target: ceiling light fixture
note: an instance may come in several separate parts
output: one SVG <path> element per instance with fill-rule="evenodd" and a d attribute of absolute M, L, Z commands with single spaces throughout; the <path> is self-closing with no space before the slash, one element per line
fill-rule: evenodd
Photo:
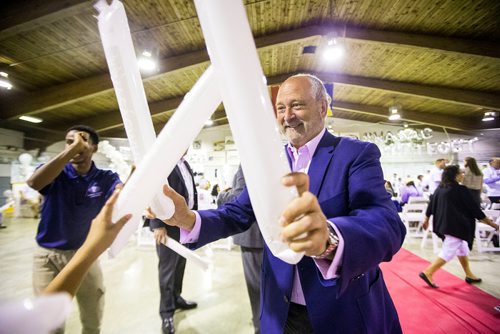
<path fill-rule="evenodd" d="M 138 60 L 138 64 L 140 69 L 146 72 L 153 72 L 157 70 L 157 62 L 155 58 L 154 56 L 153 58 L 153 52 L 148 50 L 145 50 L 141 55 Z"/>
<path fill-rule="evenodd" d="M 499 115 L 495 112 L 489 111 L 490 112 L 485 112 L 483 117 L 482 120 L 484 122 L 492 121 Z"/>
<path fill-rule="evenodd" d="M 342 58 L 344 54 L 344 49 L 336 37 L 335 37 L 328 39 L 327 45 L 323 53 L 323 56 L 326 61 L 336 61 Z"/>
<path fill-rule="evenodd" d="M 399 105 L 391 105 L 393 106 L 389 107 L 389 114 L 388 119 L 392 121 L 397 120 L 398 120 L 402 117 L 401 116 L 399 112 L 401 111 L 401 106 Z"/>
<path fill-rule="evenodd" d="M 0 72 L 0 77 L 3 77 L 1 78 L 0 79 L 0 87 L 4 88 L 8 90 L 12 89 L 13 86 L 12 85 L 8 79 L 8 74 L 5 72 Z"/>
<path fill-rule="evenodd" d="M 33 123 L 41 123 L 43 121 L 42 119 L 30 116 L 20 116 L 19 119 L 21 119 L 21 120 Z"/>
<path fill-rule="evenodd" d="M 205 123 L 204 122 L 205 126 L 211 126 L 215 123 L 214 122 L 212 119 L 208 119 Z"/>

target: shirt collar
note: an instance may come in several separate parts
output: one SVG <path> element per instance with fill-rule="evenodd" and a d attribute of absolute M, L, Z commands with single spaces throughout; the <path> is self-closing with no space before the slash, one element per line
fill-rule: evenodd
<path fill-rule="evenodd" d="M 303 146 L 297 150 L 291 143 L 287 143 L 287 151 L 290 157 L 294 158 L 293 159 L 297 156 L 299 151 L 303 149 L 303 147 L 306 147 L 308 151 L 311 158 L 313 157 L 318 145 L 326 130 L 326 128 L 324 128 L 320 133 L 308 142 Z"/>
<path fill-rule="evenodd" d="M 92 160 L 91 165 L 91 167 L 87 174 L 83 175 L 79 175 L 71 163 L 68 163 L 65 167 L 65 171 L 67 174 L 69 178 L 74 179 L 81 177 L 85 179 L 86 179 L 93 176 L 96 173 L 97 169 L 94 162 Z"/>

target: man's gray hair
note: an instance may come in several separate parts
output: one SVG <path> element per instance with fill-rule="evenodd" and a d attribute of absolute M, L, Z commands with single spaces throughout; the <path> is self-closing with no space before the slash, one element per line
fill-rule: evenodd
<path fill-rule="evenodd" d="M 329 106 L 330 106 L 332 98 L 327 92 L 325 87 L 322 81 L 316 76 L 311 74 L 305 73 L 301 73 L 291 76 L 291 78 L 296 77 L 302 77 L 307 78 L 311 85 L 312 92 L 314 96 L 315 96 L 317 100 L 326 100 L 328 105 Z"/>

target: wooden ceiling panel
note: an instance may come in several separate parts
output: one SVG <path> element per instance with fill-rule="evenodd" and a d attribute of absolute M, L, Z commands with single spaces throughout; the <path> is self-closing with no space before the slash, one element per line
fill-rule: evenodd
<path fill-rule="evenodd" d="M 335 82 L 336 113 L 344 118 L 368 121 L 385 121 L 388 107 L 394 98 L 402 105 L 409 120 L 456 130 L 485 127 L 477 122 L 484 109 L 500 110 L 500 50 L 499 0 L 362 0 L 244 0 L 245 7 L 263 69 L 269 84 L 279 84 L 289 75 L 299 72 L 313 72 L 327 82 Z M 91 2 L 82 0 L 32 0 L 8 4 L 10 8 L 0 20 L 0 70 L 8 72 L 16 90 L 0 96 L 0 118 L 3 126 L 24 127 L 17 119 L 22 114 L 39 116 L 45 120 L 43 127 L 57 132 L 72 124 L 84 122 L 96 127 L 103 133 L 118 133 L 122 130 L 121 118 L 105 60 Z M 143 77 L 146 95 L 157 128 L 168 119 L 210 63 L 192 0 L 123 0 L 137 53 L 155 46 L 161 59 L 158 73 Z M 345 56 L 342 62 L 326 64 L 320 52 L 334 32 L 345 47 Z M 304 46 L 317 46 L 316 54 L 303 54 Z M 227 122 L 224 116 L 217 122 Z M 26 132 L 33 129 L 25 125 Z"/>
<path fill-rule="evenodd" d="M 481 37 L 493 40 L 500 36 L 500 27 L 497 22 L 500 11 L 500 2 L 493 0 L 444 0 L 440 1 L 430 0 L 405 0 L 393 1 L 389 0 L 369 1 L 334 0 L 328 2 L 333 3 L 334 11 L 333 19 L 337 22 L 387 30 L 396 30 L 447 36 L 459 36 L 473 38 Z"/>
<path fill-rule="evenodd" d="M 306 70 L 315 70 L 323 72 L 341 72 L 356 76 L 364 76 L 389 80 L 459 88 L 466 88 L 491 92 L 500 92 L 499 80 L 500 74 L 500 59 L 467 55 L 458 55 L 454 53 L 431 50 L 423 48 L 417 48 L 379 43 L 368 43 L 350 40 L 344 43 L 345 51 L 345 56 L 342 63 L 338 63 L 333 66 L 323 61 L 319 52 L 314 57 L 306 56 L 313 59 L 307 63 Z"/>

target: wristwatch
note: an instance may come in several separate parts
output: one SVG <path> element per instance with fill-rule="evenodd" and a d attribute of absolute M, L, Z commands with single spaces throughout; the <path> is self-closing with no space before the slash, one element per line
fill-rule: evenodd
<path fill-rule="evenodd" d="M 333 228 L 327 223 L 328 225 L 328 229 L 329 233 L 328 237 L 326 250 L 321 254 L 316 256 L 312 256 L 313 258 L 318 259 L 324 259 L 331 255 L 336 249 L 337 248 L 339 243 L 339 239 Z"/>

